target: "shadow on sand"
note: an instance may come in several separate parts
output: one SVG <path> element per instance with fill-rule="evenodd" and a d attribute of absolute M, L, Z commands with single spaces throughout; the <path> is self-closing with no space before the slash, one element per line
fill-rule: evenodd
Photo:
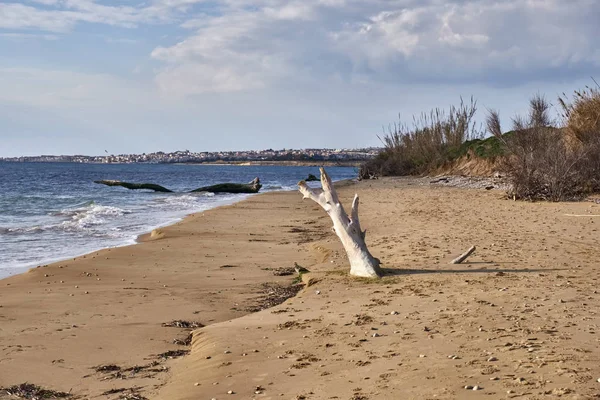
<path fill-rule="evenodd" d="M 538 268 L 533 269 L 527 268 L 516 269 L 500 268 L 472 268 L 474 269 L 464 268 L 465 266 L 486 264 L 491 265 L 496 265 L 499 263 L 477 262 L 460 264 L 461 268 L 457 269 L 458 265 L 449 265 L 448 268 L 440 269 L 417 269 L 395 268 L 382 268 L 383 276 L 415 275 L 418 274 L 449 274 L 472 273 L 480 273 L 501 275 L 511 273 L 538 273 L 560 271 L 566 271 L 566 268 L 548 268 L 544 269 Z"/>

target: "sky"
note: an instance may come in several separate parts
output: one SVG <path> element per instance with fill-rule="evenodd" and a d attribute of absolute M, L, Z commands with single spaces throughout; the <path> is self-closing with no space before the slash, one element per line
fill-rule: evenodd
<path fill-rule="evenodd" d="M 91 155 L 183 150 L 198 151 L 298 148 L 355 148 L 381 145 L 377 137 L 390 122 L 411 121 L 413 114 L 458 103 L 461 96 L 477 98 L 479 122 L 483 122 L 486 109 L 498 109 L 507 131 L 513 114 L 526 112 L 528 98 L 541 92 L 554 104 L 558 95 L 593 84 L 590 76 L 600 77 L 600 2 L 594 0 L 93 0 L 0 0 L 0 157 L 47 154 L 84 154 Z"/>

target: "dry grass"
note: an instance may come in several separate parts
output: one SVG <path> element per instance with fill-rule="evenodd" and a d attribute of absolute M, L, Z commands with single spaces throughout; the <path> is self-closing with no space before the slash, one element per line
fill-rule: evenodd
<path fill-rule="evenodd" d="M 596 88 L 587 87 L 582 91 L 575 91 L 570 102 L 564 94 L 559 100 L 563 110 L 563 115 L 565 122 L 565 131 L 570 148 L 584 154 L 583 168 L 586 179 L 586 191 L 600 191 L 600 86 L 595 80 Z"/>
<path fill-rule="evenodd" d="M 424 113 L 417 117 L 413 117 L 412 127 L 399 123 L 395 123 L 388 128 L 388 132 L 380 139 L 386 148 L 375 158 L 362 165 L 359 174 L 361 178 L 369 178 L 373 176 L 413 175 L 425 173 L 437 167 L 450 160 L 452 152 L 458 150 L 465 141 L 477 138 L 481 136 L 475 127 L 474 118 L 477 108 L 476 103 L 472 97 L 467 105 L 462 99 L 459 106 L 451 106 L 448 112 L 437 108 L 428 113 Z"/>
<path fill-rule="evenodd" d="M 596 88 L 587 87 L 581 91 L 575 91 L 570 101 L 566 95 L 559 98 L 559 102 L 562 108 L 567 134 L 571 136 L 582 144 L 595 143 L 600 135 L 600 85 Z"/>
<path fill-rule="evenodd" d="M 498 111 L 489 110 L 486 121 L 487 130 L 491 137 L 483 141 L 474 121 L 476 102 L 471 98 L 469 105 L 462 101 L 458 107 L 451 107 L 447 113 L 438 108 L 413 120 L 412 129 L 402 124 L 394 124 L 381 139 L 385 149 L 374 159 L 362 164 L 358 177 L 366 179 L 382 176 L 400 176 L 432 173 L 464 156 L 492 159 L 512 186 L 508 196 L 518 199 L 558 201 L 579 199 L 595 192 L 600 192 L 600 86 L 594 81 L 598 87 L 575 92 L 571 98 L 564 95 L 558 99 L 562 110 L 562 118 L 551 118 L 551 104 L 540 94 L 531 98 L 527 115 L 513 118 L 512 131 L 503 134 Z"/>
<path fill-rule="evenodd" d="M 506 154 L 499 166 L 508 177 L 512 187 L 509 195 L 516 199 L 560 201 L 577 199 L 599 188 L 598 175 L 600 171 L 600 134 L 599 127 L 588 123 L 587 128 L 583 128 L 583 121 L 593 121 L 593 116 L 583 116 L 583 112 L 600 113 L 600 108 L 595 108 L 596 98 L 576 97 L 576 102 L 570 104 L 563 101 L 563 110 L 579 110 L 566 113 L 566 126 L 562 126 L 559 122 L 551 119 L 549 113 L 551 106 L 542 95 L 536 95 L 530 101 L 530 109 L 527 117 L 516 116 L 513 120 L 513 134 L 507 135 L 502 133 L 498 111 L 488 111 L 487 124 L 488 131 L 504 144 Z M 576 129 L 571 129 L 570 124 L 571 119 L 577 121 Z"/>

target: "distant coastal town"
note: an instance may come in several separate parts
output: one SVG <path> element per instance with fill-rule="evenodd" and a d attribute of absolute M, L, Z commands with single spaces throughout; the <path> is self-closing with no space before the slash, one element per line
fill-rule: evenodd
<path fill-rule="evenodd" d="M 84 163 L 237 163 L 249 163 L 290 162 L 295 163 L 320 162 L 346 164 L 357 163 L 374 158 L 382 149 L 372 147 L 371 148 L 355 149 L 287 149 L 275 150 L 271 149 L 254 151 L 193 152 L 188 150 L 171 152 L 161 152 L 134 154 L 124 154 L 114 155 L 110 154 L 99 156 L 75 155 L 47 155 L 12 157 L 0 158 L 0 161 L 9 162 L 61 162 Z"/>

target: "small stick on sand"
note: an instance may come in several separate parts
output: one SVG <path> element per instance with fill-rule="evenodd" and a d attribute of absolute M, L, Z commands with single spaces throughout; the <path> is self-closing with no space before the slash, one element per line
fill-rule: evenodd
<path fill-rule="evenodd" d="M 466 252 L 462 254 L 458 257 L 451 261 L 451 264 L 459 264 L 466 260 L 476 249 L 476 246 L 471 246 Z"/>

